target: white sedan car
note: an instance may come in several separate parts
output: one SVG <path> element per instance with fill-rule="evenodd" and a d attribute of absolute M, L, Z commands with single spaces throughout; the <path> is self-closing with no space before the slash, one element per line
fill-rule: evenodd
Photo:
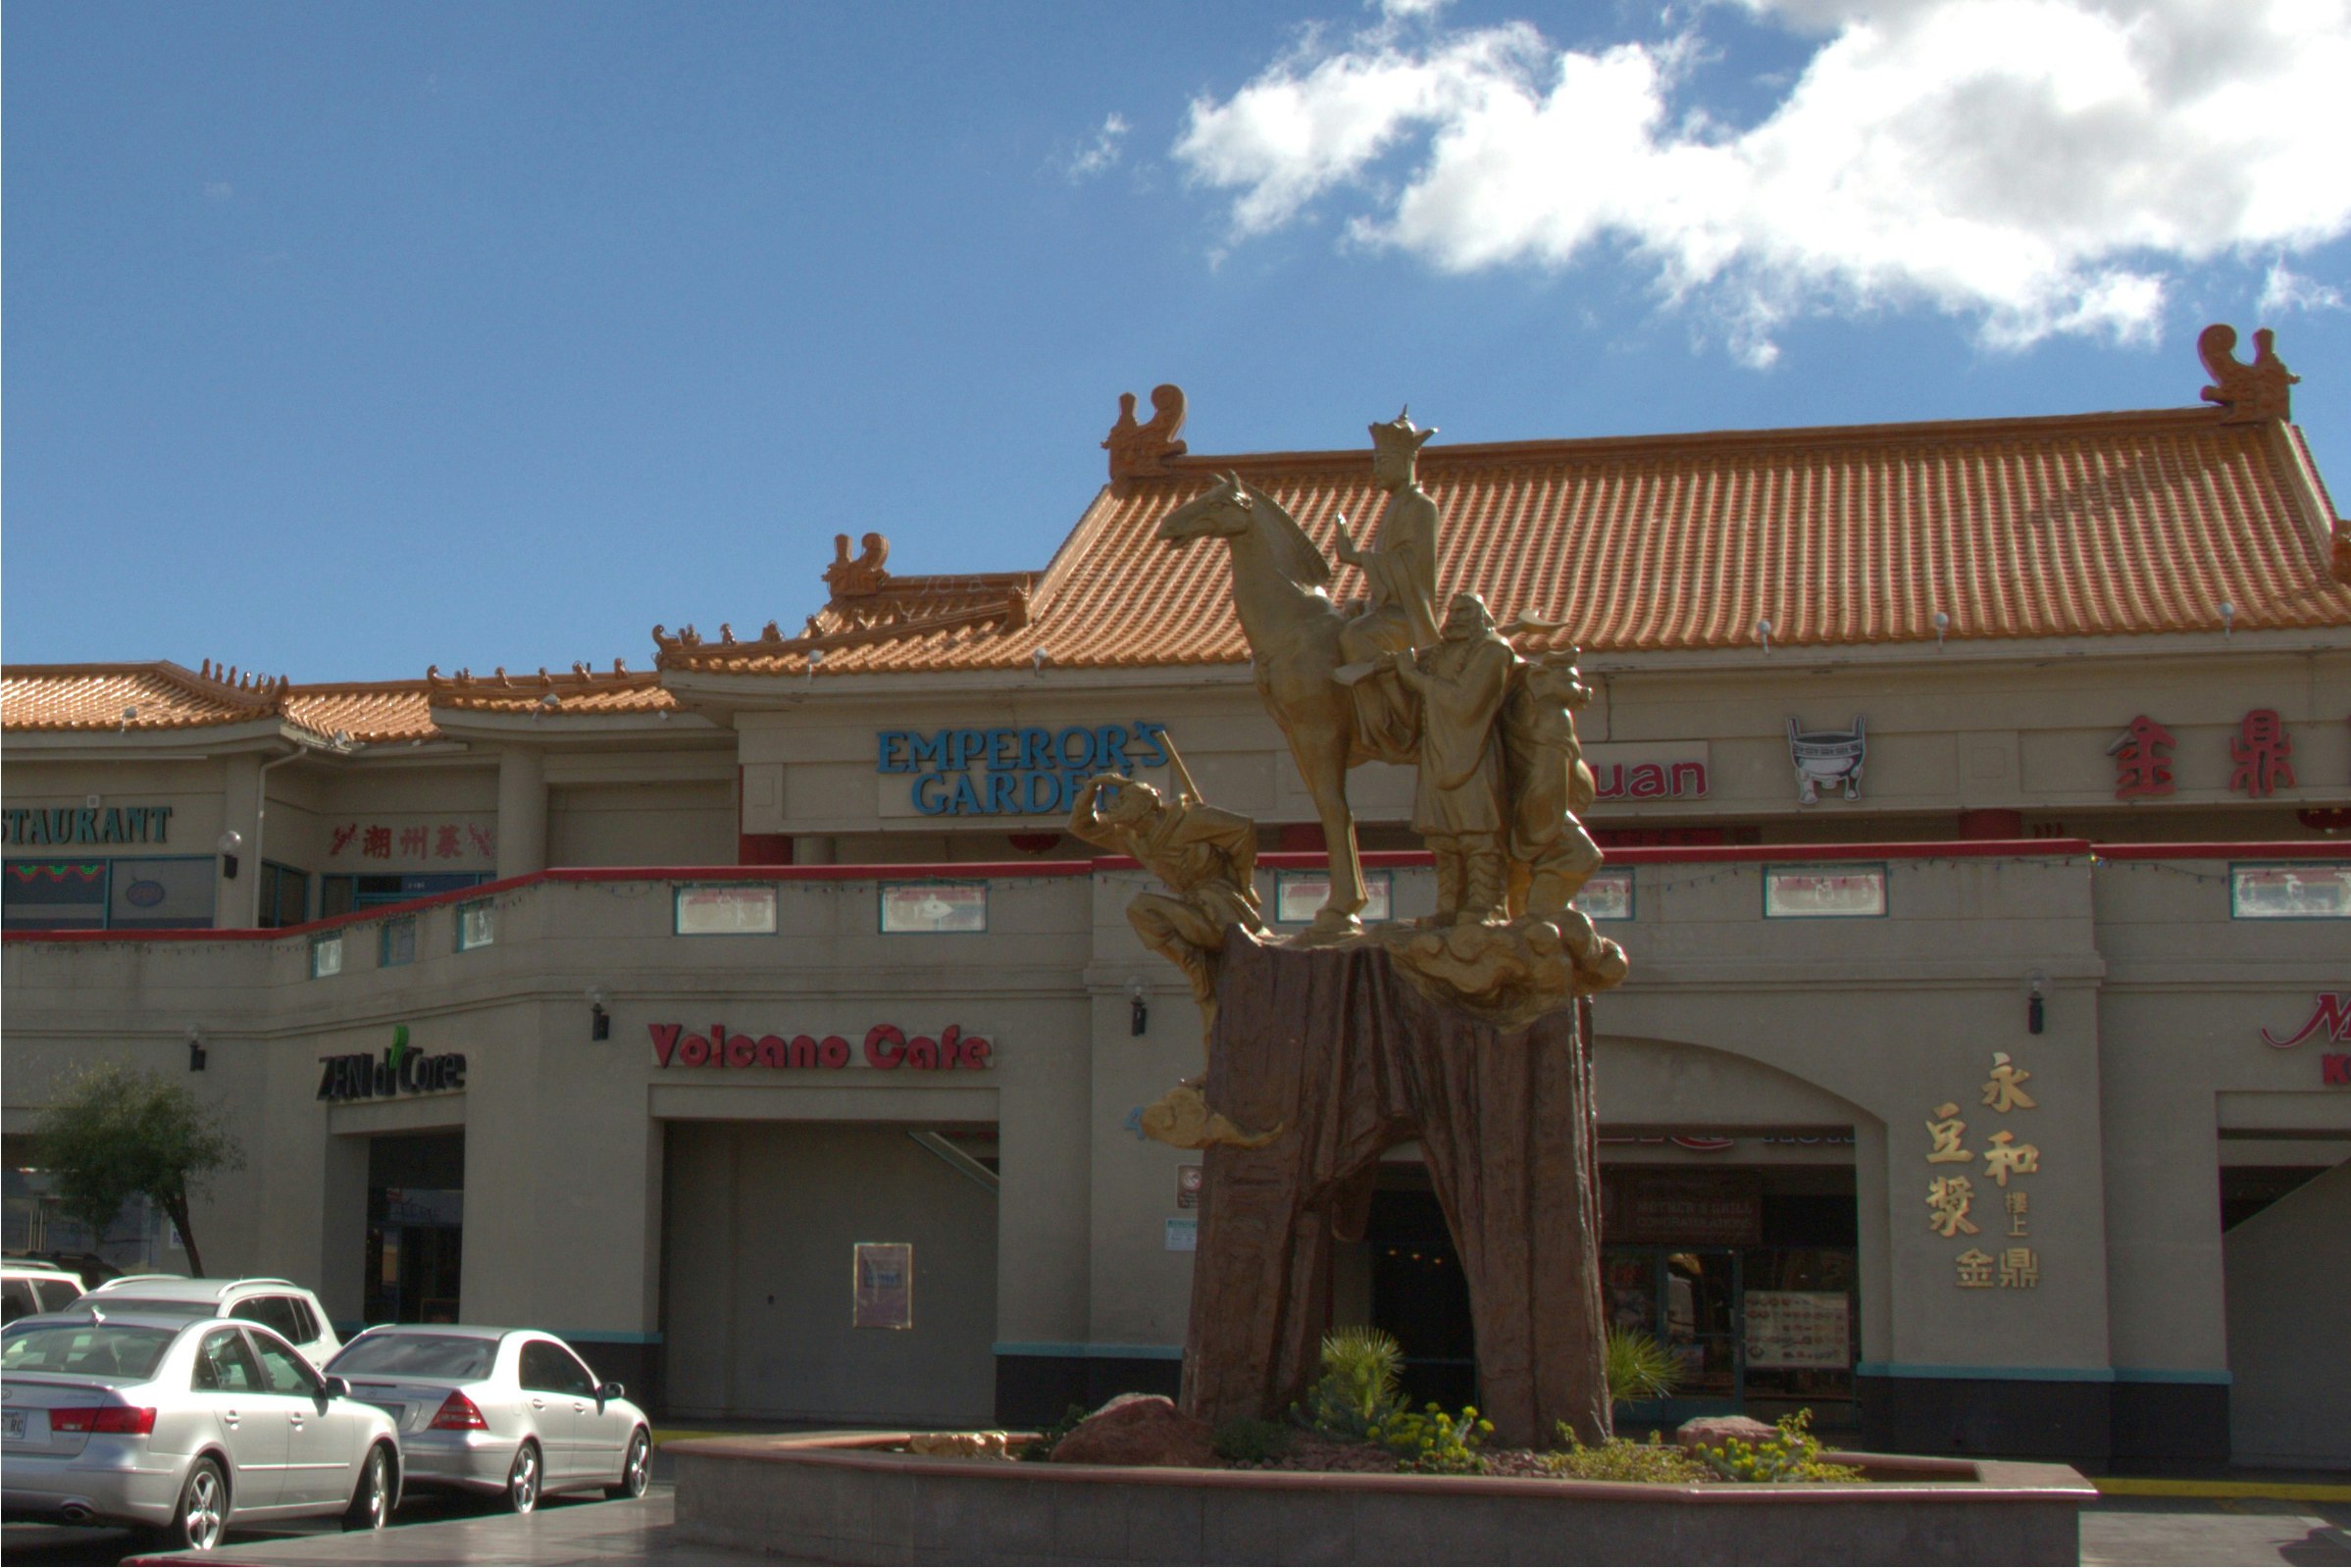
<path fill-rule="evenodd" d="M 320 1376 L 281 1336 L 252 1323 L 165 1315 L 77 1310 L 20 1319 L 0 1334 L 0 1503 L 8 1520 L 143 1528 L 174 1549 L 211 1550 L 231 1524 L 338 1513 L 348 1529 L 381 1529 L 399 1497 L 401 1461 L 393 1426 L 381 1410 L 349 1397 L 341 1380 Z"/>
<path fill-rule="evenodd" d="M 347 1381 L 354 1398 L 375 1403 L 396 1423 L 405 1462 L 405 1484 L 413 1490 L 458 1490 L 501 1497 L 515 1512 L 529 1512 L 544 1494 L 598 1488 L 614 1497 L 641 1496 L 648 1486 L 651 1442 L 647 1420 L 617 1383 L 600 1382 L 569 1345 L 550 1334 L 533 1330 L 442 1325 L 396 1325 L 372 1328 L 353 1340 L 328 1364 L 331 1373 Z"/>

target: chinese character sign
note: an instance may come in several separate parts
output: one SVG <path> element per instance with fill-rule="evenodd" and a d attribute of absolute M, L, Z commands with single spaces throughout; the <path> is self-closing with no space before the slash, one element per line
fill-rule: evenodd
<path fill-rule="evenodd" d="M 2296 781 L 2288 760 L 2293 746 L 2278 713 L 2269 708 L 2248 712 L 2241 723 L 2239 735 L 2229 741 L 2230 758 L 2235 765 L 2227 786 L 2256 798 L 2268 797 L 2278 787 L 2294 787 Z"/>
<path fill-rule="evenodd" d="M 1997 1187 L 2008 1239 L 2019 1242 L 2028 1237 L 2029 1193 L 2015 1178 L 2038 1174 L 2041 1151 L 2034 1143 L 2020 1141 L 2013 1129 L 1996 1126 L 1982 1137 L 1980 1178 Z M 1971 1244 L 1953 1257 L 1954 1285 L 1963 1290 L 2033 1290 L 2039 1284 L 2040 1260 L 2030 1245 L 2014 1244 L 1995 1255 Z M 1978 1196 L 1987 1197 L 1965 1173 L 1936 1174 L 1924 1187 L 1927 1225 L 1940 1239 L 1955 1239 L 1981 1235 L 1981 1228 L 1971 1217 Z M 2038 1099 L 2023 1087 L 2034 1075 L 1998 1050 L 1980 1089 L 1980 1103 L 1991 1115 L 2003 1117 L 2038 1109 Z M 1929 1140 L 1923 1159 L 1930 1166 L 1974 1163 L 1979 1151 L 1965 1146 L 1968 1129 L 1957 1101 L 1944 1101 L 1923 1122 Z"/>
<path fill-rule="evenodd" d="M 2117 784 L 2114 795 L 2119 799 L 2170 796 L 2174 790 L 2170 754 L 2176 740 L 2165 727 L 2145 714 L 2133 719 L 2123 733 L 2107 749 L 2117 760 Z"/>
<path fill-rule="evenodd" d="M 326 825 L 326 866 L 332 872 L 359 874 L 495 871 L 495 814 L 399 815 L 330 819 Z"/>

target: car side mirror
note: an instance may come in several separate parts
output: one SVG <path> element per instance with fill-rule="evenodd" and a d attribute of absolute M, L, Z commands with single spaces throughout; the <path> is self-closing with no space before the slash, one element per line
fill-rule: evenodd
<path fill-rule="evenodd" d="M 616 1381 L 600 1384 L 594 1391 L 599 1406 L 608 1401 L 622 1398 L 625 1394 L 624 1385 Z"/>
<path fill-rule="evenodd" d="M 324 1378 L 324 1392 L 328 1398 L 348 1398 L 351 1394 L 351 1387 L 345 1378 L 331 1375 Z"/>

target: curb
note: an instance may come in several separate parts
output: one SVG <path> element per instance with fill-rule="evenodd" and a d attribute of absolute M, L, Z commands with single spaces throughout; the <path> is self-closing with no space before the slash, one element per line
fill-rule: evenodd
<path fill-rule="evenodd" d="M 2216 1499 L 2262 1499 L 2306 1502 L 2351 1503 L 2351 1484 L 2303 1483 L 2120 1477 L 2092 1478 L 2092 1484 L 2103 1496 L 2139 1496 Z"/>

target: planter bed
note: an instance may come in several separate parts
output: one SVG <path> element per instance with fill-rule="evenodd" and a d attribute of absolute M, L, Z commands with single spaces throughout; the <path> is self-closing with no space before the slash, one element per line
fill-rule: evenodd
<path fill-rule="evenodd" d="M 675 1442 L 677 1529 L 685 1539 L 737 1549 L 841 1563 L 2077 1563 L 2079 1507 L 2097 1493 L 2068 1466 L 1853 1454 L 1827 1456 L 1863 1468 L 1869 1480 L 1847 1485 L 1646 1485 L 1544 1479 L 1258 1469 L 1139 1468 L 929 1457 L 901 1451 L 909 1435 L 879 1433 L 853 1439 L 775 1437 Z"/>

